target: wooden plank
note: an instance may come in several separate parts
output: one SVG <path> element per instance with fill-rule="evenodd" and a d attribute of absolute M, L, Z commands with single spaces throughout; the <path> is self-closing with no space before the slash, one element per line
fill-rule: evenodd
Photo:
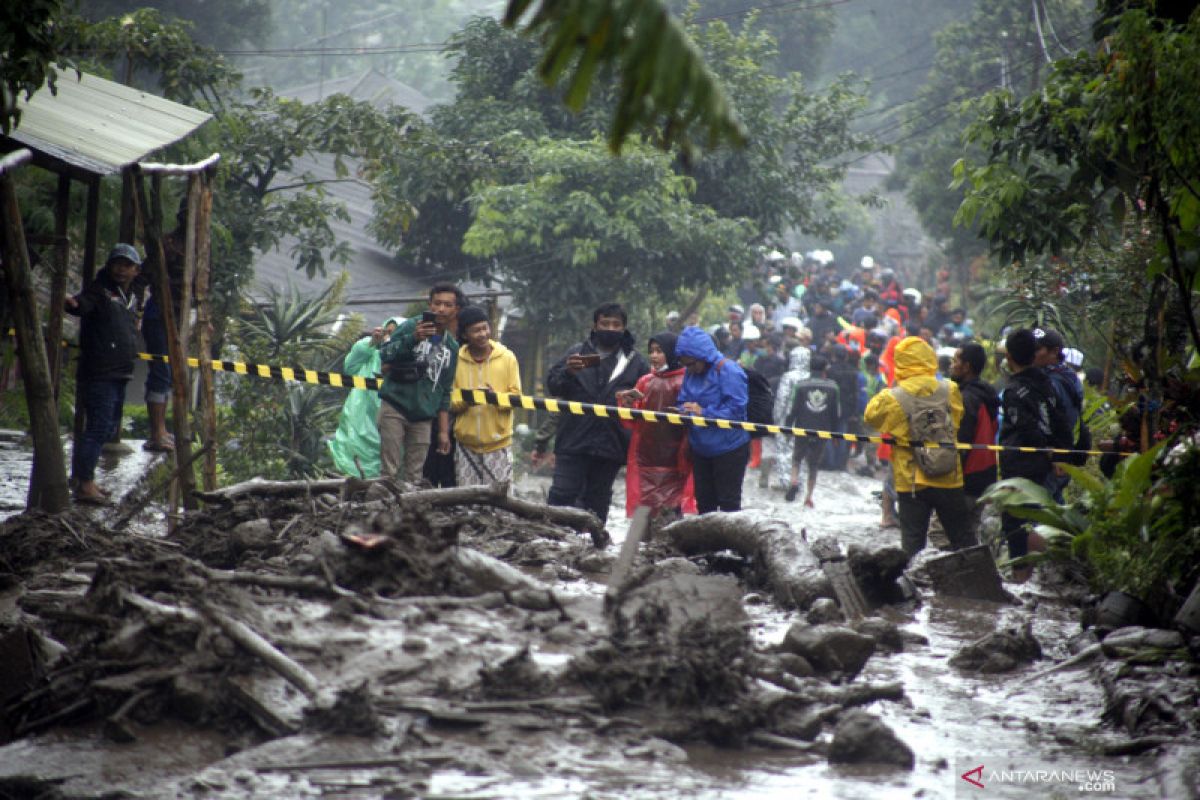
<path fill-rule="evenodd" d="M 612 568 L 606 592 L 606 599 L 615 597 L 619 592 L 638 552 L 639 546 L 649 527 L 650 513 L 649 507 L 643 506 L 638 506 L 630 523 L 629 529 L 618 557 Z"/>
<path fill-rule="evenodd" d="M 843 612 L 849 620 L 861 619 L 869 613 L 870 608 L 857 582 L 852 573 L 846 560 L 822 561 L 822 568 L 832 584 L 840 606 Z"/>

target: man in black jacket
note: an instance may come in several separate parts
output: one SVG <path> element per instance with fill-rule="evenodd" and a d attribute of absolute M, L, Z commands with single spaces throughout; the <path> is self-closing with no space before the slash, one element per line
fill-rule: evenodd
<path fill-rule="evenodd" d="M 1047 374 L 1035 365 L 1037 342 L 1031 329 L 1019 329 L 1006 338 L 1006 351 L 1011 374 L 1002 396 L 999 444 L 1011 447 L 1062 448 L 1071 446 L 1071 435 L 1054 389 Z M 1043 486 L 1056 468 L 1048 452 L 1025 453 L 1014 450 L 1003 450 L 999 459 L 1000 476 L 1004 479 L 1022 477 Z M 1023 521 L 1005 513 L 1002 518 L 1002 528 L 1007 538 L 1010 557 L 1015 558 L 1025 555 L 1031 550 L 1045 550 L 1045 542 L 1038 534 L 1027 531 Z M 1031 567 L 1014 569 L 1014 580 L 1025 581 L 1031 574 Z"/>
<path fill-rule="evenodd" d="M 107 494 L 95 483 L 94 473 L 103 445 L 116 431 L 121 421 L 126 385 L 132 376 L 137 350 L 137 297 L 131 286 L 142 262 L 137 250 L 129 244 L 118 244 L 113 248 L 102 271 L 81 293 L 65 299 L 65 311 L 81 318 L 80 339 L 81 356 L 78 363 L 76 401 L 85 408 L 86 423 L 82 438 L 76 444 L 73 472 L 77 502 L 107 504 Z"/>
<path fill-rule="evenodd" d="M 998 427 L 1000 399 L 993 386 L 981 380 L 980 376 L 986 365 L 987 356 L 983 346 L 970 341 L 958 348 L 950 366 L 950 377 L 958 384 L 963 400 L 964 413 L 958 429 L 957 441 L 969 444 L 994 444 Z M 978 530 L 980 511 L 977 498 L 997 479 L 997 458 L 995 452 L 983 449 L 960 450 L 964 479 L 964 493 L 972 513 L 972 530 Z"/>
<path fill-rule="evenodd" d="M 562 413 L 555 439 L 555 470 L 548 500 L 551 505 L 573 506 L 592 511 L 605 523 L 611 502 L 613 482 L 626 459 L 630 435 L 615 418 Z M 648 363 L 636 349 L 634 336 L 626 328 L 628 315 L 618 303 L 608 303 L 597 308 L 593 315 L 593 328 L 588 339 L 574 346 L 549 370 L 546 381 L 548 392 L 562 400 L 616 406 L 616 392 L 634 388 L 638 379 L 649 371 Z"/>

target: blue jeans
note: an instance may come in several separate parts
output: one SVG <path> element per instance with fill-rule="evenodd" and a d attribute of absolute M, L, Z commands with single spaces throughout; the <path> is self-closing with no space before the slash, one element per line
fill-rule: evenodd
<path fill-rule="evenodd" d="M 121 419 L 127 380 L 86 380 L 77 385 L 77 403 L 82 404 L 86 415 L 85 427 L 81 440 L 76 443 L 77 454 L 74 460 L 75 470 L 74 478 L 81 482 L 94 480 L 94 472 L 103 446 L 117 431 Z"/>
<path fill-rule="evenodd" d="M 171 390 L 171 369 L 169 364 L 159 361 L 149 361 L 148 372 L 145 384 L 145 402 L 150 403 L 167 403 Z M 142 332 L 148 354 L 156 355 L 166 355 L 168 350 L 166 332 L 163 318 L 156 311 L 151 315 L 151 304 L 155 303 L 153 297 L 147 304 L 147 316 L 143 317 Z"/>

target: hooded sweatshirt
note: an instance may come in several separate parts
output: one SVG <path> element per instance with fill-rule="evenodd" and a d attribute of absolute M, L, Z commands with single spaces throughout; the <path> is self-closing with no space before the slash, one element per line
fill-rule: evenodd
<path fill-rule="evenodd" d="M 78 380 L 127 380 L 131 378 L 138 349 L 135 308 L 138 300 L 133 288 L 123 289 L 114 281 L 107 265 L 82 292 L 74 297 L 78 305 L 66 312 L 81 317 L 80 336 L 81 356 L 78 363 Z"/>
<path fill-rule="evenodd" d="M 723 358 L 710 336 L 700 328 L 688 327 L 681 332 L 676 348 L 676 356 L 685 356 L 706 362 L 710 367 L 702 374 L 686 373 L 678 400 L 680 406 L 688 402 L 699 403 L 704 417 L 745 421 L 748 398 L 748 383 L 745 371 L 735 362 Z M 711 458 L 733 451 L 749 442 L 750 434 L 742 429 L 724 429 L 709 425 L 704 427 L 688 427 L 689 442 L 694 453 L 702 457 Z"/>
<path fill-rule="evenodd" d="M 914 397 L 933 395 L 940 383 L 948 383 L 951 418 L 956 431 L 963 416 L 962 396 L 956 384 L 950 381 L 941 381 L 936 377 L 937 367 L 936 353 L 926 342 L 918 337 L 907 337 L 895 347 L 895 374 L 898 385 Z M 926 476 L 916 464 L 909 447 L 894 447 L 891 454 L 896 492 L 914 491 L 920 488 L 954 488 L 963 486 L 962 462 L 957 460 L 954 473 L 934 477 Z M 883 434 L 903 440 L 910 439 L 907 415 L 889 388 L 874 396 L 868 404 L 864 414 L 865 422 Z"/>
<path fill-rule="evenodd" d="M 459 444 L 475 452 L 490 452 L 511 446 L 513 431 L 513 409 L 489 405 L 473 405 L 451 399 L 451 411 L 457 414 L 454 425 L 454 435 Z M 489 387 L 498 392 L 517 394 L 521 393 L 521 383 L 517 359 L 511 350 L 493 339 L 491 352 L 483 362 L 475 361 L 465 343 L 459 350 L 453 389 L 464 391 Z"/>

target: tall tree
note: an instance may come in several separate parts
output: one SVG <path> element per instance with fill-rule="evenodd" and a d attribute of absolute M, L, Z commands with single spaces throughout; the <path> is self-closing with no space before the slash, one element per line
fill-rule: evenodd
<path fill-rule="evenodd" d="M 936 53 L 930 73 L 915 102 L 903 107 L 903 124 L 885 126 L 877 132 L 897 145 L 897 166 L 889 187 L 905 190 L 927 233 L 943 244 L 950 256 L 963 262 L 985 250 L 971 226 L 954 226 L 955 213 L 962 198 L 961 191 L 950 188 L 952 166 L 968 152 L 961 141 L 962 132 L 976 116 L 970 102 L 993 88 L 1004 89 L 1022 98 L 1037 90 L 1046 76 L 1048 60 L 1088 40 L 1090 20 L 1081 0 L 1046 0 L 1032 4 L 1023 0 L 976 3 L 969 17 L 949 24 L 935 35 Z M 1052 37 L 1044 21 L 1052 18 L 1059 39 Z"/>
<path fill-rule="evenodd" d="M 528 160 L 524 179 L 500 185 L 481 186 L 472 200 L 474 220 L 463 241 L 463 249 L 472 256 L 494 258 L 519 307 L 543 324 L 562 328 L 576 325 L 597 305 L 615 297 L 637 302 L 647 297 L 668 297 L 685 288 L 727 285 L 741 275 L 754 260 L 750 245 L 755 230 L 747 221 L 723 218 L 710 208 L 690 201 L 695 182 L 673 172 L 670 157 L 645 145 L 627 143 L 621 158 L 613 158 L 599 140 L 589 142 L 543 139 L 520 149 Z"/>

